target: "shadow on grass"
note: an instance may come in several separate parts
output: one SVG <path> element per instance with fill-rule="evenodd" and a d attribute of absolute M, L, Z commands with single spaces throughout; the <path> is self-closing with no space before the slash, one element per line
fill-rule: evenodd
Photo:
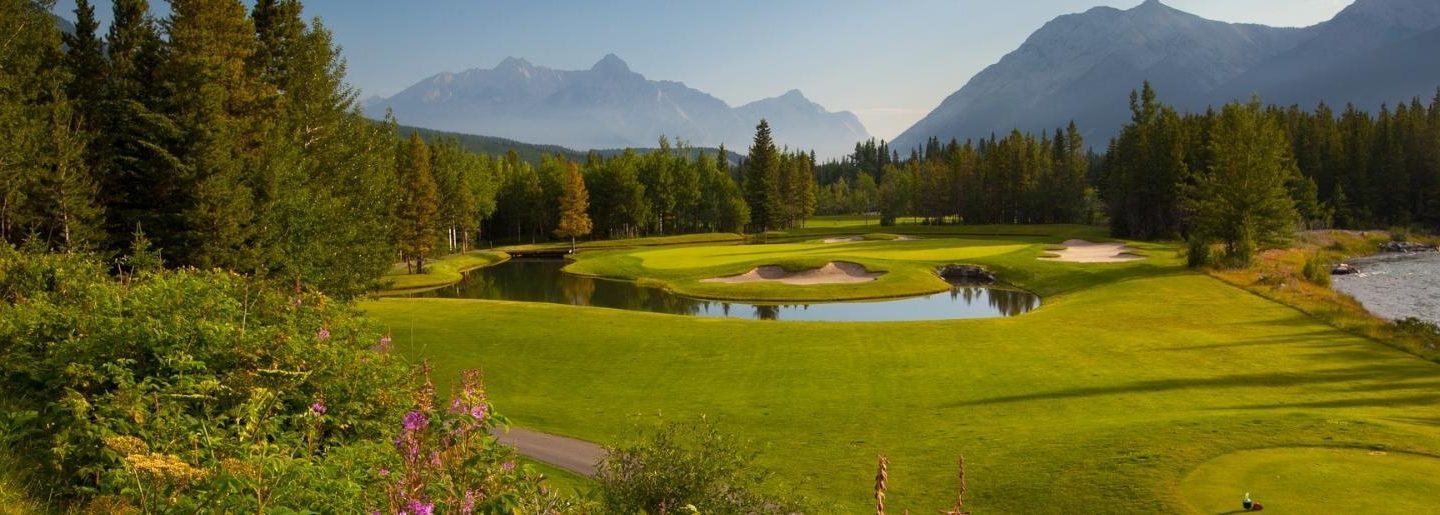
<path fill-rule="evenodd" d="M 1287 373 L 1283 372 L 1233 375 L 1203 378 L 1185 378 L 1152 380 L 1112 386 L 1079 388 L 1010 396 L 1003 396 L 944 405 L 945 408 L 1016 403 L 1035 401 L 1071 399 L 1139 393 L 1150 393 L 1180 390 L 1267 387 L 1288 387 L 1369 380 L 1395 381 L 1420 378 L 1434 378 L 1435 372 L 1432 366 L 1416 366 L 1374 365 L 1305 373 Z M 1340 407 L 1396 404 L 1407 405 L 1440 402 L 1440 393 L 1406 397 L 1328 401 L 1305 403 L 1245 406 L 1214 409 L 1255 409 L 1293 407 Z M 1430 389 L 1430 384 L 1415 384 L 1414 389 Z"/>

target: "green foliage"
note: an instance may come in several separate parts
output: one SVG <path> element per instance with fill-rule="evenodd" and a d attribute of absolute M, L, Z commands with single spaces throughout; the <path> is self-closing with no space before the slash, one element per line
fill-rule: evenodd
<path fill-rule="evenodd" d="M 553 512 L 577 507 L 541 488 L 542 475 L 514 466 L 513 450 L 497 445 L 487 432 L 505 419 L 493 413 L 474 373 L 467 373 L 453 402 L 436 407 L 428 377 L 417 387 L 410 367 L 390 352 L 390 340 L 349 306 L 308 290 L 282 292 L 265 282 L 222 271 L 167 270 L 136 265 L 122 281 L 110 278 L 99 263 L 76 255 L 26 254 L 0 247 L 0 371 L 5 399 L 0 435 L 14 459 L 49 464 L 35 482 L 58 506 L 100 512 L 287 512 L 357 513 L 380 509 L 415 511 L 415 504 L 440 505 L 457 512 L 468 502 L 481 511 Z M 417 413 L 431 422 L 421 431 L 412 422 Z"/>
<path fill-rule="evenodd" d="M 1330 260 L 1318 253 L 1316 253 L 1307 257 L 1301 271 L 1301 277 L 1310 282 L 1317 285 L 1327 287 L 1331 286 L 1332 280 L 1331 267 Z"/>
<path fill-rule="evenodd" d="M 1219 242 L 1225 245 L 1225 265 L 1241 267 L 1248 266 L 1255 253 L 1262 248 L 1273 247 L 1289 242 L 1295 232 L 1297 217 L 1294 200 L 1286 187 L 1287 180 L 1298 174 L 1284 134 L 1270 117 L 1266 116 L 1257 100 L 1247 105 L 1233 103 L 1225 106 L 1215 120 L 1209 139 L 1210 164 L 1205 172 L 1195 176 L 1195 186 L 1186 193 L 1186 206 L 1191 218 L 1191 238 L 1204 242 Z"/>
<path fill-rule="evenodd" d="M 705 418 L 696 421 L 663 423 L 641 432 L 631 444 L 607 448 L 607 455 L 596 472 L 597 492 L 606 511 L 612 513 L 704 513 L 727 514 L 795 513 L 803 511 L 800 503 L 769 492 L 767 482 L 771 473 L 755 464 L 755 452 L 746 449 L 745 443 L 719 429 L 717 425 Z"/>
<path fill-rule="evenodd" d="M 1210 265 L 1213 259 L 1212 252 L 1212 245 L 1209 241 L 1197 238 L 1192 238 L 1187 240 L 1186 254 L 1187 266 L 1194 268 L 1202 267 Z"/>
<path fill-rule="evenodd" d="M 51 483 L 62 498 L 78 504 L 107 499 L 146 510 L 258 511 L 273 507 L 362 510 L 364 499 L 354 495 L 371 480 L 374 468 L 353 465 L 373 461 L 408 402 L 408 367 L 380 349 L 380 333 L 346 306 L 313 292 L 281 293 L 257 281 L 225 272 L 141 271 L 120 282 L 110 279 L 99 264 L 77 256 L 31 255 L 0 249 L 0 351 L 6 398 L 18 399 L 15 409 L 40 413 L 14 448 L 28 458 L 53 464 Z"/>
<path fill-rule="evenodd" d="M 425 259 L 434 251 L 436 240 L 438 201 L 437 187 L 433 175 L 430 149 L 417 134 L 412 134 L 408 141 L 398 146 L 396 162 L 401 189 L 400 199 L 396 206 L 395 239 L 402 258 L 412 273 L 423 273 Z"/>

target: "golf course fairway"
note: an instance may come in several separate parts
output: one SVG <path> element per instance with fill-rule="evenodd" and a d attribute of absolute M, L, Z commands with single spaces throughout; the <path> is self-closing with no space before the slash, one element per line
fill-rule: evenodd
<path fill-rule="evenodd" d="M 877 455 L 890 458 L 888 508 L 932 513 L 953 503 L 956 457 L 966 456 L 967 508 L 977 513 L 1187 513 L 1237 509 L 1246 490 L 1277 513 L 1315 512 L 1307 492 L 1342 491 L 1351 461 L 1335 461 L 1341 473 L 1296 475 L 1294 481 L 1263 478 L 1267 467 L 1289 464 L 1251 453 L 1259 449 L 1314 447 L 1365 449 L 1407 456 L 1440 456 L 1440 366 L 1331 327 L 1301 313 L 1185 268 L 1173 246 L 1132 243 L 1147 259 L 1122 263 L 1086 264 L 1040 261 L 1047 249 L 1075 234 L 1045 234 L 1042 228 L 1025 228 L 1024 236 L 957 236 L 951 239 L 927 231 L 925 240 L 607 250 L 579 256 L 584 272 L 684 285 L 766 264 L 850 261 L 891 272 L 874 283 L 810 287 L 845 295 L 910 289 L 910 273 L 948 262 L 984 265 L 1012 284 L 1043 296 L 1042 308 L 1019 317 L 928 322 L 820 323 L 711 319 L 548 304 L 469 300 L 386 298 L 362 306 L 392 331 L 398 353 L 429 360 L 442 390 L 465 368 L 482 368 L 495 407 L 522 427 L 604 443 L 628 438 L 636 425 L 703 416 L 750 440 L 780 482 L 843 513 L 869 510 Z M 1379 480 L 1364 484 L 1364 502 L 1406 498 L 1413 482 Z"/>

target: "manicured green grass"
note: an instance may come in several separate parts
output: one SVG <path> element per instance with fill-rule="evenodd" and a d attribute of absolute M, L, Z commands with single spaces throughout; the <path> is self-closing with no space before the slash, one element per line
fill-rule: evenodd
<path fill-rule="evenodd" d="M 380 295 L 395 295 L 413 293 L 443 287 L 460 281 L 464 272 L 469 270 L 499 263 L 509 259 L 508 255 L 502 252 L 486 251 L 474 251 L 467 253 L 450 255 L 427 263 L 423 274 L 408 274 L 404 264 L 397 264 L 382 280 L 388 289 Z"/>
<path fill-rule="evenodd" d="M 1345 513 L 1382 513 L 1405 514 L 1433 513 L 1440 505 L 1440 457 L 1357 449 L 1313 448 L 1276 448 L 1245 451 L 1225 455 L 1202 465 L 1182 482 L 1183 492 L 1194 510 L 1201 513 L 1230 513 L 1242 508 L 1243 495 L 1248 492 L 1253 500 L 1263 505 L 1267 513 L 1286 514 Z"/>
<path fill-rule="evenodd" d="M 1016 318 L 902 323 L 818 323 L 707 319 L 559 305 L 436 299 L 382 299 L 363 306 L 393 330 L 400 352 L 433 360 L 436 378 L 455 378 L 463 368 L 484 368 L 490 396 L 517 425 L 602 442 L 625 437 L 640 416 L 688 417 L 703 414 L 761 444 L 762 462 L 804 493 L 858 513 L 870 503 L 876 455 L 889 456 L 891 510 L 936 511 L 952 502 L 955 456 L 963 453 L 967 459 L 968 506 L 977 513 L 1185 513 L 1193 510 L 1181 485 L 1192 470 L 1217 457 L 1249 449 L 1310 446 L 1379 448 L 1440 455 L 1440 366 L 1330 327 L 1292 309 L 1183 268 L 1172 247 L 1140 244 L 1150 260 L 1088 265 L 1035 261 L 1045 246 L 1070 236 L 1028 228 L 1046 236 L 951 239 L 953 250 L 910 242 L 861 242 L 844 254 L 877 262 L 918 263 L 952 250 L 1000 272 L 1002 277 L 1046 298 L 1042 309 Z M 716 269 L 735 270 L 751 263 L 729 251 L 744 247 L 692 248 L 602 253 L 599 259 L 631 259 L 648 273 L 703 260 Z M 803 244 L 778 253 L 800 261 L 836 257 Z M 1381 485 L 1369 494 L 1378 499 L 1400 494 Z M 1243 491 L 1218 494 L 1237 502 Z M 1326 489 L 1326 483 L 1293 486 Z"/>

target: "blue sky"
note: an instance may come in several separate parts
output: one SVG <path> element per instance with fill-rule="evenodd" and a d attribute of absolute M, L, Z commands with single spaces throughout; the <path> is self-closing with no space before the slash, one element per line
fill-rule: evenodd
<path fill-rule="evenodd" d="M 743 0 L 702 2 L 679 0 L 424 0 L 402 1 L 354 0 L 305 0 L 307 15 L 321 17 L 344 49 L 351 83 L 368 94 L 390 95 L 437 72 L 492 67 L 507 56 L 523 57 L 535 64 L 562 69 L 585 69 L 608 53 L 615 53 L 648 78 L 678 80 L 736 105 L 798 89 L 830 110 L 853 110 L 874 136 L 892 139 L 985 67 L 1018 46 L 1031 33 L 1053 17 L 1102 5 L 1130 9 L 1142 0 Z M 1212 19 L 1283 26 L 1307 26 L 1329 19 L 1351 0 L 1164 0 L 1167 5 Z M 103 23 L 109 19 L 110 1 L 92 0 Z M 73 0 L 60 0 L 55 11 L 72 20 Z M 162 9 L 164 1 L 150 0 Z"/>

